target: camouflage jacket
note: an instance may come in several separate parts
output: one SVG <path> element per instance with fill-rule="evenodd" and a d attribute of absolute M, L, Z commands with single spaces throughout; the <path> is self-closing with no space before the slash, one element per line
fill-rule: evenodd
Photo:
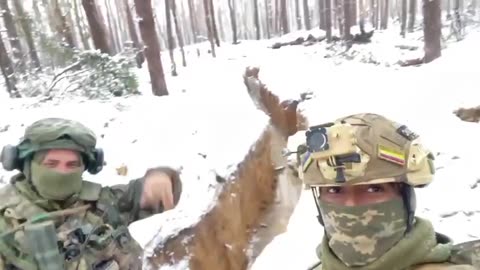
<path fill-rule="evenodd" d="M 84 181 L 81 192 L 77 198 L 58 203 L 41 199 L 33 190 L 29 181 L 25 180 L 23 174 L 12 177 L 12 183 L 0 189 L 0 231 L 3 235 L 0 239 L 0 270 L 9 269 L 39 270 L 48 269 L 54 269 L 54 267 L 40 267 L 37 263 L 37 255 L 32 254 L 31 243 L 26 235 L 26 229 L 14 231 L 26 221 L 67 209 L 75 209 L 82 206 L 90 206 L 85 210 L 53 219 L 57 238 L 60 256 L 65 264 L 62 269 L 88 270 L 99 269 L 141 269 L 143 252 L 141 247 L 132 237 L 128 231 L 128 224 L 164 210 L 161 206 L 158 212 L 140 209 L 140 199 L 143 189 L 143 183 L 145 177 L 131 181 L 127 184 L 108 187 L 104 187 L 96 183 Z M 175 204 L 177 204 L 181 193 L 181 182 L 177 172 L 169 168 L 164 167 L 155 169 L 168 173 L 173 181 L 174 197 Z"/>
<path fill-rule="evenodd" d="M 446 236 L 435 232 L 430 222 L 417 217 L 417 221 L 413 230 L 409 233 L 409 237 L 405 237 L 386 253 L 374 262 L 363 267 L 356 267 L 352 268 L 345 265 L 336 257 L 328 246 L 328 241 L 325 237 L 317 249 L 317 253 L 322 262 L 311 266 L 308 270 L 348 270 L 352 269 L 363 270 L 383 270 L 387 269 L 392 270 L 471 270 L 480 269 L 480 240 L 454 245 L 452 244 L 452 240 Z"/>

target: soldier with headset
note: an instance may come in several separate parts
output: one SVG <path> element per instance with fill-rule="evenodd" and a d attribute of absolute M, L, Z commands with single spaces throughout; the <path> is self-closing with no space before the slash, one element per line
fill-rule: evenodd
<path fill-rule="evenodd" d="M 142 249 L 128 232 L 128 225 L 135 221 L 172 208 L 177 204 L 181 191 L 181 182 L 176 171 L 168 167 L 160 167 L 147 170 L 145 176 L 123 185 L 104 187 L 96 183 L 85 181 L 82 176 L 85 170 L 94 175 L 103 170 L 104 158 L 102 149 L 96 147 L 96 136 L 90 129 L 78 122 L 59 118 L 46 118 L 35 122 L 26 129 L 24 136 L 18 145 L 7 145 L 2 149 L 1 160 L 4 170 L 18 170 L 19 174 L 13 176 L 9 184 L 0 190 L 0 270 L 7 269 L 41 270 L 72 269 L 82 270 L 99 269 L 142 269 Z"/>

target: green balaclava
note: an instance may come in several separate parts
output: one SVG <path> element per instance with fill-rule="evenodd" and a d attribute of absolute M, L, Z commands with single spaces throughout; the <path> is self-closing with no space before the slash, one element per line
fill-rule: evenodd
<path fill-rule="evenodd" d="M 321 200 L 319 202 L 329 246 L 335 255 L 346 265 L 350 267 L 364 266 L 376 260 L 403 238 L 407 227 L 407 215 L 402 199 L 393 199 L 388 201 L 379 203 L 357 206 L 346 206 L 328 203 Z"/>
<path fill-rule="evenodd" d="M 46 151 L 41 151 L 34 154 L 31 164 L 30 177 L 33 185 L 41 197 L 50 200 L 64 200 L 75 194 L 77 194 L 81 191 L 83 181 L 82 176 L 84 169 L 83 163 L 79 168 L 74 171 L 67 173 L 56 172 L 54 169 L 48 168 L 42 165 L 42 161 L 46 154 Z M 81 157 L 80 160 L 82 162 Z"/>

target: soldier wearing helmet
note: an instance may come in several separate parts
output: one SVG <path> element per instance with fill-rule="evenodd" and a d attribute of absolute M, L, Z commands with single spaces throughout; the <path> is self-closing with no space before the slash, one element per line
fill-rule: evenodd
<path fill-rule="evenodd" d="M 99 184 L 83 180 L 82 175 L 85 170 L 94 175 L 102 170 L 104 162 L 102 149 L 96 147 L 96 136 L 90 129 L 78 122 L 59 118 L 46 118 L 35 122 L 26 129 L 24 136 L 18 145 L 8 145 L 3 148 L 1 158 L 2 166 L 7 170 L 17 170 L 21 172 L 12 178 L 10 184 L 0 189 L 0 269 L 76 269 L 80 270 L 99 269 L 141 269 L 142 249 L 128 232 L 128 225 L 137 220 L 173 208 L 179 200 L 181 189 L 181 182 L 176 171 L 167 167 L 149 169 L 143 178 L 130 181 L 128 184 L 109 187 L 103 187 Z M 84 210 L 75 212 L 74 208 Z"/>
<path fill-rule="evenodd" d="M 324 238 L 316 250 L 321 262 L 309 269 L 321 270 L 366 269 L 370 270 L 411 269 L 423 270 L 444 269 L 480 269 L 480 241 L 453 246 L 451 238 L 436 232 L 428 220 L 415 216 L 415 187 L 424 187 L 432 181 L 434 173 L 433 156 L 431 152 L 422 146 L 418 136 L 407 128 L 380 115 L 372 114 L 356 114 L 339 119 L 333 123 L 310 127 L 306 134 L 306 143 L 298 147 L 299 176 L 307 187 L 311 188 L 319 215 L 318 220 L 324 228 Z"/>

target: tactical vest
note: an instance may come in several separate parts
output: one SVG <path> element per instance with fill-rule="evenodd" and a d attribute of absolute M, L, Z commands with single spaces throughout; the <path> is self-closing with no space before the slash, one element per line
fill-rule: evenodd
<path fill-rule="evenodd" d="M 111 190 L 95 183 L 84 181 L 81 193 L 76 201 L 70 208 L 86 205 L 90 205 L 89 209 L 80 213 L 58 218 L 55 218 L 53 239 L 56 233 L 59 252 L 64 264 L 62 269 L 91 270 L 107 269 L 132 270 L 141 269 L 142 255 L 143 251 L 139 245 L 131 236 L 128 230 L 128 219 L 121 214 L 118 208 L 115 196 Z M 28 220 L 49 213 L 45 210 L 26 197 L 14 185 L 8 185 L 0 190 L 0 230 L 2 234 L 0 241 L 0 254 L 4 262 L 4 269 L 44 270 L 37 263 L 39 254 L 34 254 L 25 236 L 25 230 L 19 230 L 13 233 L 8 232 Z M 49 256 L 49 250 L 42 250 L 41 256 Z M 57 252 L 52 248 L 51 253 Z M 0 262 L 0 270 L 2 270 L 1 261 Z M 60 269 L 52 267 L 47 269 Z"/>

